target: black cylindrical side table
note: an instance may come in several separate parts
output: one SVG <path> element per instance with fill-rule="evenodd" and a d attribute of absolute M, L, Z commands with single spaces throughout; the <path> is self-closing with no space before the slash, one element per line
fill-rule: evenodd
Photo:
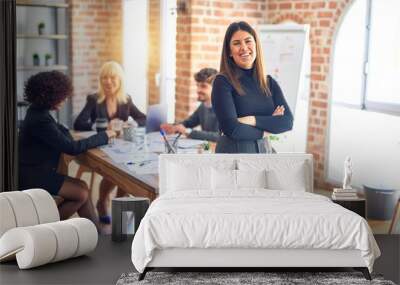
<path fill-rule="evenodd" d="M 112 199 L 112 241 L 123 241 L 127 239 L 126 230 L 124 234 L 124 227 L 127 226 L 123 224 L 123 216 L 124 212 L 133 212 L 134 218 L 134 231 L 136 232 L 142 219 L 144 216 L 149 206 L 150 202 L 148 198 L 138 197 L 121 197 Z"/>

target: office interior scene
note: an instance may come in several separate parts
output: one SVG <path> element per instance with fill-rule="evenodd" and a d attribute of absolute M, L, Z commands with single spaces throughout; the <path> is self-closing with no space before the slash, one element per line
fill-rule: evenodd
<path fill-rule="evenodd" d="M 1 42 L 0 107 L 1 113 L 0 284 L 265 284 L 371 284 L 400 284 L 400 87 L 396 83 L 400 74 L 400 2 L 396 0 L 2 0 L 1 5 Z"/>

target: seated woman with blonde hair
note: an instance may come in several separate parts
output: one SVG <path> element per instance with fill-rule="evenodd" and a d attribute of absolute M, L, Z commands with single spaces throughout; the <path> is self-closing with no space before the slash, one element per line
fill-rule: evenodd
<path fill-rule="evenodd" d="M 74 125 L 75 130 L 82 131 L 87 131 L 92 130 L 97 118 L 106 119 L 109 123 L 109 129 L 112 120 L 117 119 L 127 121 L 130 115 L 140 126 L 144 126 L 146 121 L 146 116 L 134 105 L 130 96 L 126 94 L 125 87 L 124 73 L 122 67 L 116 61 L 108 61 L 101 66 L 98 81 L 98 92 L 87 96 L 87 102 L 83 109 L 76 119 Z M 114 189 L 115 185 L 109 181 L 103 178 L 100 185 L 99 199 L 97 203 L 97 209 L 102 223 L 110 224 L 110 219 L 107 210 L 110 201 L 109 196 L 110 192 Z M 118 187 L 117 196 L 124 196 L 125 192 Z"/>

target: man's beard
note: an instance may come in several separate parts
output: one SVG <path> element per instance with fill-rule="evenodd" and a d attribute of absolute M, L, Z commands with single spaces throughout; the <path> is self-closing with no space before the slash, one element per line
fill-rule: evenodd
<path fill-rule="evenodd" d="M 199 94 L 197 99 L 199 102 L 203 102 L 208 101 L 206 99 L 206 95 L 205 94 L 201 94 L 199 97 Z"/>

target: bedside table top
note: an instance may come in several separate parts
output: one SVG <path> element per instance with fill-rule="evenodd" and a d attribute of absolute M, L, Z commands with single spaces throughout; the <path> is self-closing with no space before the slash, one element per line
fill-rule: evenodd
<path fill-rule="evenodd" d="M 354 202 L 361 201 L 365 201 L 367 200 L 363 197 L 360 197 L 348 199 L 344 198 L 332 198 L 331 196 L 331 200 L 334 201 L 339 201 Z"/>

